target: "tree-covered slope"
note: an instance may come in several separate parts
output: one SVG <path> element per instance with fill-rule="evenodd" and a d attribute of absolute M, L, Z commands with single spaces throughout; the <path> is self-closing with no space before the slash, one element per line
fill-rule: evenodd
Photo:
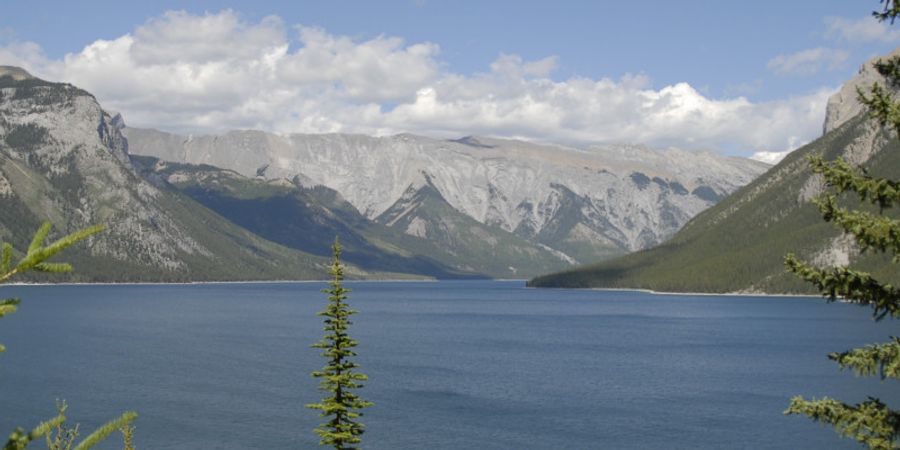
<path fill-rule="evenodd" d="M 793 153 L 765 174 L 711 208 L 698 215 L 670 240 L 654 248 L 597 264 L 535 278 L 528 285 L 536 287 L 576 287 L 635 288 L 665 291 L 700 292 L 725 292 L 746 291 L 776 293 L 811 292 L 811 288 L 784 270 L 783 259 L 786 253 L 793 252 L 806 259 L 827 265 L 836 265 L 852 260 L 859 267 L 887 279 L 900 279 L 884 258 L 859 254 L 851 240 L 842 237 L 833 225 L 823 222 L 819 213 L 810 200 L 821 192 L 821 181 L 808 168 L 807 155 L 820 154 L 827 160 L 843 157 L 854 163 L 860 163 L 874 175 L 900 178 L 900 141 L 861 115 Z M 844 200 L 858 207 L 858 202 Z"/>

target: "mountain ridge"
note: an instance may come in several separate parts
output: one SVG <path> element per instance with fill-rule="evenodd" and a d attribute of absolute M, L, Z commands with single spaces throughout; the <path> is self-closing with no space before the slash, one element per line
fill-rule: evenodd
<path fill-rule="evenodd" d="M 443 278 L 474 278 L 522 276 L 539 273 L 546 267 L 566 267 L 566 261 L 549 250 L 539 248 L 507 232 L 482 225 L 452 209 L 432 188 L 410 189 L 409 198 L 428 219 L 427 223 L 417 216 L 412 222 L 421 227 L 421 233 L 405 233 L 405 228 L 385 226 L 386 221 L 395 225 L 403 219 L 408 208 L 399 201 L 395 208 L 399 213 L 393 216 L 390 209 L 374 222 L 363 216 L 336 192 L 324 186 L 304 187 L 298 180 L 249 178 L 232 171 L 211 166 L 174 163 L 147 156 L 131 156 L 144 175 L 179 191 L 238 225 L 276 243 L 321 256 L 327 256 L 327 249 L 320 244 L 340 234 L 344 260 L 365 269 L 382 270 Z M 483 237 L 476 245 L 470 238 L 476 235 Z"/>
<path fill-rule="evenodd" d="M 493 226 L 566 254 L 567 257 L 588 262 L 641 248 L 664 239 L 687 221 L 686 220 L 755 177 L 769 166 L 750 160 L 680 150 L 658 151 L 643 146 L 593 146 L 582 149 L 473 135 L 453 140 L 439 140 L 407 133 L 382 138 L 351 134 L 302 135 L 301 133 L 284 136 L 259 131 L 232 131 L 221 135 L 189 136 L 125 127 L 132 152 L 178 163 L 207 164 L 235 171 L 247 177 L 298 179 L 309 186 L 323 185 L 338 192 L 365 216 L 374 220 L 399 200 L 410 187 L 421 188 L 427 175 L 435 189 L 452 208 L 484 225 Z M 579 198 L 584 210 L 576 222 L 558 216 L 560 199 L 570 195 Z M 549 224 L 567 223 L 569 228 L 554 234 L 553 240 L 540 232 Z M 581 248 L 580 243 L 598 250 L 596 253 L 581 251 L 576 258 L 569 254 L 572 248 Z M 646 185 L 637 182 L 635 177 L 659 182 Z M 559 246 L 564 239 L 571 245 Z"/>
<path fill-rule="evenodd" d="M 0 218 L 0 238 L 19 249 L 26 248 L 33 233 L 43 221 L 50 221 L 55 227 L 54 235 L 74 231 L 94 224 L 106 224 L 105 232 L 89 238 L 89 246 L 80 245 L 67 251 L 66 259 L 74 263 L 79 269 L 65 278 L 70 281 L 182 281 L 323 278 L 327 276 L 327 259 L 290 249 L 265 240 L 229 222 L 180 193 L 149 183 L 140 176 L 131 162 L 125 137 L 121 133 L 121 118 L 104 111 L 92 94 L 68 84 L 47 82 L 5 67 L 0 79 L 0 206 L 5 212 Z M 371 276 L 369 272 L 350 266 L 347 273 L 354 277 Z"/>

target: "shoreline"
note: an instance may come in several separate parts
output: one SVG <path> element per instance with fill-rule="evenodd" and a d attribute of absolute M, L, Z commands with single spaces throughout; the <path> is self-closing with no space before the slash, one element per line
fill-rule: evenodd
<path fill-rule="evenodd" d="M 642 292 L 657 295 L 688 296 L 715 296 L 738 297 L 775 297 L 798 298 L 815 298 L 820 299 L 821 297 L 814 294 L 780 294 L 764 293 L 742 292 L 714 293 L 694 292 L 676 292 L 656 291 L 648 289 L 603 288 L 586 288 L 587 290 L 610 291 Z"/>
<path fill-rule="evenodd" d="M 734 297 L 774 297 L 797 298 L 809 298 L 822 299 L 822 297 L 816 294 L 787 294 L 769 293 L 737 292 L 720 293 L 698 292 L 678 292 L 658 291 L 642 288 L 584 288 L 562 287 L 526 287 L 530 289 L 561 290 L 582 291 L 630 292 L 637 292 L 655 295 L 682 296 L 711 296 Z"/>
<path fill-rule="evenodd" d="M 56 283 L 52 282 L 17 282 L 5 283 L 1 286 L 17 287 L 40 286 L 157 286 L 208 285 L 253 284 L 292 284 L 325 283 L 332 281 L 331 279 L 322 279 L 318 280 L 258 280 L 236 281 L 218 281 L 152 282 L 148 281 L 142 282 L 60 282 Z M 442 280 L 426 279 L 412 279 L 408 280 L 398 279 L 392 279 L 352 280 L 343 279 L 342 283 L 375 282 L 437 282 Z"/>
<path fill-rule="evenodd" d="M 331 281 L 329 278 L 319 280 L 259 280 L 237 281 L 198 281 L 176 282 L 84 282 L 34 283 L 22 282 L 6 283 L 5 286 L 13 287 L 46 286 L 171 286 L 255 284 L 294 284 L 327 283 Z M 671 292 L 637 288 L 602 288 L 530 287 L 524 286 L 528 289 L 587 291 L 614 292 L 636 292 L 654 295 L 677 296 L 710 296 L 733 297 L 771 297 L 824 299 L 820 296 L 815 294 L 789 294 L 767 293 L 737 292 L 720 293 L 698 292 Z M 391 279 L 349 280 L 344 279 L 344 283 L 430 283 L 464 281 L 527 282 L 527 279 L 484 279 L 462 280 L 418 279 Z"/>

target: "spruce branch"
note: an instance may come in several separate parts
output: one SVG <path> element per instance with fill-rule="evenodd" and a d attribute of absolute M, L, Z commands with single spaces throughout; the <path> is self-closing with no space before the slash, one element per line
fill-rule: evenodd
<path fill-rule="evenodd" d="M 880 3 L 884 4 L 883 11 L 875 11 L 871 14 L 880 22 L 889 21 L 892 25 L 899 14 L 900 16 L 900 5 L 894 0 L 880 0 Z"/>
<path fill-rule="evenodd" d="M 900 339 L 893 337 L 891 341 L 886 343 L 869 345 L 862 348 L 858 348 L 843 352 L 829 354 L 829 358 L 837 362 L 842 369 L 850 368 L 859 376 L 871 376 L 877 374 L 883 379 L 887 378 L 900 379 Z"/>
<path fill-rule="evenodd" d="M 26 270 L 35 269 L 35 267 L 61 251 L 77 242 L 102 231 L 105 227 L 102 225 L 97 225 L 80 230 L 61 238 L 46 246 L 42 245 L 50 229 L 50 225 L 47 221 L 38 231 L 34 237 L 26 255 L 16 266 L 13 270 L 19 272 L 23 272 Z M 0 278 L 0 281 L 4 281 L 4 278 Z"/>
<path fill-rule="evenodd" d="M 133 442 L 133 435 L 135 427 L 129 424 L 125 424 L 120 430 L 123 436 L 123 450 L 135 450 Z"/>
<path fill-rule="evenodd" d="M 129 412 L 124 413 L 119 417 L 108 422 L 88 436 L 73 449 L 75 450 L 86 450 L 91 448 L 103 440 L 111 434 L 130 424 L 137 416 L 137 413 L 129 411 Z"/>
<path fill-rule="evenodd" d="M 0 317 L 13 313 L 17 310 L 17 306 L 21 301 L 13 297 L 8 299 L 0 300 Z"/>
<path fill-rule="evenodd" d="M 823 176 L 827 186 L 834 188 L 837 193 L 849 191 L 856 193 L 861 201 L 877 205 L 882 209 L 896 205 L 900 205 L 900 182 L 888 179 L 871 177 L 862 168 L 853 166 L 841 158 L 827 163 L 821 156 L 809 156 L 808 160 L 812 171 Z"/>
<path fill-rule="evenodd" d="M 891 126 L 900 136 L 900 104 L 895 102 L 892 94 L 877 83 L 873 83 L 869 90 L 868 96 L 862 88 L 857 88 L 857 98 L 859 102 L 869 108 L 869 117 L 873 118 L 882 126 Z"/>
<path fill-rule="evenodd" d="M 824 220 L 834 223 L 847 233 L 852 235 L 863 251 L 873 249 L 883 252 L 889 252 L 895 255 L 895 259 L 900 256 L 900 220 L 895 220 L 882 215 L 874 215 L 868 212 L 860 211 L 852 211 L 838 206 L 835 195 L 826 195 L 813 200 L 823 215 Z"/>
<path fill-rule="evenodd" d="M 807 416 L 813 420 L 831 425 L 840 435 L 854 439 L 874 450 L 893 450 L 899 448 L 896 441 L 900 435 L 900 413 L 892 410 L 879 400 L 871 397 L 865 402 L 855 405 L 849 405 L 830 398 L 806 400 L 799 396 L 792 398 L 788 409 L 783 412 L 787 415 L 795 414 Z"/>
<path fill-rule="evenodd" d="M 64 427 L 64 422 L 59 422 L 54 429 L 49 432 L 45 435 L 48 450 L 71 450 L 78 435 L 79 426 L 77 425 L 73 428 Z M 64 416 L 68 406 L 65 401 L 57 400 L 57 407 L 58 415 Z"/>
<path fill-rule="evenodd" d="M 886 78 L 889 85 L 894 88 L 900 87 L 900 56 L 895 56 L 885 59 L 880 59 L 874 63 L 874 67 L 879 74 Z"/>
<path fill-rule="evenodd" d="M 17 299 L 13 298 L 8 299 L 0 300 L 0 318 L 13 313 L 17 310 L 17 305 L 21 302 Z M 0 353 L 5 352 L 5 347 L 0 343 Z"/>
<path fill-rule="evenodd" d="M 850 269 L 846 267 L 838 267 L 827 269 L 819 269 L 800 260 L 792 253 L 785 256 L 785 264 L 788 270 L 814 285 L 830 301 L 834 301 L 840 298 L 859 304 L 872 306 L 874 319 L 880 320 L 885 317 L 900 318 L 900 290 L 889 284 L 882 284 L 867 273 Z"/>
<path fill-rule="evenodd" d="M 36 439 L 49 433 L 52 429 L 66 420 L 65 416 L 60 414 L 53 418 L 40 424 L 31 431 L 27 433 L 21 428 L 17 428 L 10 436 L 3 450 L 22 450 L 26 448 L 28 444 Z"/>

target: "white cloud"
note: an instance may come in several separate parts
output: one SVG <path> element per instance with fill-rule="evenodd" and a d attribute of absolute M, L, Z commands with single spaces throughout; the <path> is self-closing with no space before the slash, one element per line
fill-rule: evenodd
<path fill-rule="evenodd" d="M 768 61 L 767 66 L 768 68 L 778 74 L 799 75 L 812 75 L 818 73 L 821 69 L 832 70 L 840 68 L 847 60 L 849 56 L 849 51 L 820 47 L 809 49 L 786 55 L 779 55 Z"/>
<path fill-rule="evenodd" d="M 787 150 L 789 151 L 773 152 L 764 151 L 756 152 L 750 156 L 750 160 L 751 159 L 774 165 L 784 159 L 792 150 Z"/>
<path fill-rule="evenodd" d="M 355 42 L 347 37 L 336 37 L 318 28 L 298 27 L 300 41 L 304 46 L 295 52 L 283 55 L 277 74 L 282 81 L 305 85 L 332 85 L 340 89 L 342 93 L 358 100 L 387 101 L 412 98 L 417 88 L 435 78 L 438 73 L 438 64 L 435 58 L 439 51 L 439 46 L 429 43 L 416 44 L 405 47 L 401 39 L 381 36 L 361 43 Z"/>
<path fill-rule="evenodd" d="M 152 19 L 135 30 L 133 44 L 130 50 L 131 56 L 137 64 L 145 66 L 184 63 L 203 63 L 217 61 L 241 61 L 254 58 L 257 53 L 285 40 L 285 35 L 281 19 L 274 16 L 265 17 L 259 24 L 248 24 L 241 21 L 237 14 L 229 9 L 217 14 L 206 14 L 202 16 L 194 16 L 182 11 L 170 11 L 157 18 Z"/>
<path fill-rule="evenodd" d="M 60 60 L 48 59 L 36 44 L 16 43 L 0 47 L 0 64 L 20 65 L 45 79 L 69 81 L 95 94 L 105 107 L 122 112 L 129 125 L 185 132 L 216 132 L 236 128 L 256 128 L 278 132 L 350 132 L 376 134 L 410 132 L 442 137 L 477 134 L 569 143 L 638 142 L 657 146 L 739 151 L 791 149 L 795 142 L 808 141 L 820 133 L 826 100 L 831 90 L 824 89 L 804 96 L 754 104 L 743 97 L 713 100 L 685 82 L 654 89 L 646 74 L 626 75 L 619 79 L 575 77 L 557 81 L 550 77 L 559 62 L 555 56 L 529 62 L 516 55 L 500 55 L 484 73 L 465 75 L 454 73 L 439 59 L 439 46 L 432 43 L 407 43 L 398 37 L 380 36 L 365 40 L 331 34 L 320 28 L 285 25 L 277 16 L 250 24 L 231 11 L 196 16 L 172 11 L 149 21 L 128 34 L 112 40 L 99 40 Z"/>
<path fill-rule="evenodd" d="M 871 17 L 867 17 L 858 19 L 850 19 L 839 17 L 825 17 L 824 22 L 827 29 L 826 36 L 840 40 L 851 42 L 872 42 L 895 43 L 900 41 L 900 30 L 890 28 L 888 24 L 883 22 L 879 22 L 875 19 Z"/>

